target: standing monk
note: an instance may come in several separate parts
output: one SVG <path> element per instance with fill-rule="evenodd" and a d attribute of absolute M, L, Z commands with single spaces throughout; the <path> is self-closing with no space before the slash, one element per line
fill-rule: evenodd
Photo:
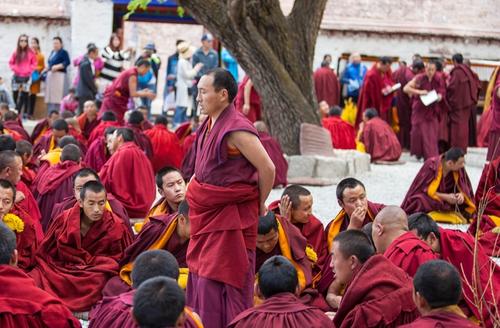
<path fill-rule="evenodd" d="M 491 108 L 492 114 L 492 119 L 491 124 L 489 129 L 488 140 L 488 147 L 487 160 L 492 161 L 500 157 L 500 74 L 498 74 L 499 78 L 497 78 L 496 83 L 492 95 Z"/>
<path fill-rule="evenodd" d="M 450 110 L 449 114 L 450 126 L 450 146 L 460 148 L 466 152 L 469 140 L 469 120 L 471 115 L 477 115 L 475 110 L 477 102 L 480 86 L 474 74 L 470 68 L 462 63 L 464 60 L 462 54 L 455 54 L 452 58 L 454 67 L 450 73 L 446 94 Z"/>
<path fill-rule="evenodd" d="M 326 61 L 323 61 L 320 68 L 315 71 L 313 76 L 314 82 L 315 91 L 318 102 L 325 101 L 327 102 L 329 106 L 334 106 L 339 104 L 340 96 L 340 84 L 338 78 L 335 73 L 330 67 L 330 62 Z"/>
<path fill-rule="evenodd" d="M 409 82 L 404 88 L 404 92 L 412 97 L 411 126 L 411 154 L 421 158 L 427 159 L 439 155 L 438 145 L 439 133 L 440 107 L 440 102 L 444 99 L 446 90 L 442 78 L 436 74 L 436 62 L 430 61 L 427 66 L 424 73 L 418 75 Z M 438 100 L 426 106 L 422 101 L 420 96 L 424 96 L 432 91 L 436 91 Z"/>
<path fill-rule="evenodd" d="M 248 75 L 246 75 L 241 83 L 240 83 L 235 101 L 235 106 L 237 110 L 241 112 L 252 122 L 254 122 L 262 119 L 261 107 L 261 103 L 260 96 L 255 89 L 252 81 Z"/>
<path fill-rule="evenodd" d="M 276 168 L 275 173 L 275 179 L 273 187 L 275 188 L 279 186 L 286 186 L 287 184 L 288 163 L 283 154 L 283 152 L 279 142 L 274 138 L 270 135 L 268 129 L 266 125 L 263 121 L 255 121 L 254 125 L 258 132 L 260 140 L 274 164 Z"/>
<path fill-rule="evenodd" d="M 191 233 L 191 241 L 187 253 L 187 264 L 190 272 L 187 289 L 187 303 L 199 314 L 207 327 L 225 327 L 237 314 L 253 305 L 253 288 L 258 216 L 265 214 L 266 208 L 264 203 L 273 185 L 275 168 L 257 136 L 257 132 L 249 120 L 236 110 L 232 104 L 237 92 L 237 84 L 229 71 L 217 68 L 202 76 L 198 84 L 198 99 L 200 110 L 208 116 L 198 131 L 195 143 L 196 149 L 196 158 L 194 175 L 190 182 L 186 197 L 190 205 Z"/>
<path fill-rule="evenodd" d="M 137 97 L 153 99 L 155 98 L 155 94 L 149 89 L 137 90 L 138 81 L 138 76 L 145 76 L 150 70 L 151 64 L 149 60 L 145 59 L 140 59 L 136 64 L 136 66 L 122 72 L 106 89 L 104 93 L 104 98 L 100 110 L 101 116 L 105 111 L 110 111 L 114 112 L 118 120 L 118 122 L 122 124 L 124 115 L 127 109 L 129 98 L 133 97 Z"/>

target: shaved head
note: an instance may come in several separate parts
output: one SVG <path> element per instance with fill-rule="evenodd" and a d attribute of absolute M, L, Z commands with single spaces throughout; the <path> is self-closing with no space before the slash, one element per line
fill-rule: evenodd
<path fill-rule="evenodd" d="M 378 253 L 384 253 L 390 244 L 397 238 L 408 231 L 408 219 L 406 213 L 399 206 L 387 206 L 380 211 L 374 220 L 372 228 L 372 237 Z"/>
<path fill-rule="evenodd" d="M 268 129 L 266 125 L 263 121 L 256 121 L 255 123 L 254 121 L 254 126 L 258 132 L 263 132 L 268 133 Z"/>

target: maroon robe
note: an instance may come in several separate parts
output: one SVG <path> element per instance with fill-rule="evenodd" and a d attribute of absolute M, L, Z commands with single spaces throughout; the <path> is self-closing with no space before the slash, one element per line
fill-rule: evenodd
<path fill-rule="evenodd" d="M 366 261 L 360 269 L 353 276 L 352 280 L 346 287 L 345 292 L 333 321 L 337 328 L 347 328 L 354 327 L 358 328 L 379 327 L 397 327 L 402 324 L 409 323 L 419 317 L 419 312 L 413 300 L 413 290 L 411 278 L 402 270 L 381 255 L 374 255 Z"/>
<path fill-rule="evenodd" d="M 15 267 L 7 265 L 0 265 L 0 284 L 1 288 L 0 299 L 0 327 L 8 328 L 41 327 L 76 328 L 81 326 L 79 321 L 75 318 L 68 308 L 57 298 L 37 287 L 32 279 L 22 271 Z"/>
<path fill-rule="evenodd" d="M 31 138 L 32 144 L 35 144 L 47 131 L 51 129 L 50 124 L 48 118 L 45 118 L 37 123 L 35 126 L 31 135 Z"/>
<path fill-rule="evenodd" d="M 332 321 L 318 308 L 303 304 L 296 296 L 290 293 L 278 293 L 266 299 L 263 303 L 258 305 L 239 314 L 228 326 L 228 328 L 242 328 L 251 327 L 268 328 L 281 327 L 294 328 L 313 327 L 317 328 L 330 327 L 334 327 Z"/>
<path fill-rule="evenodd" d="M 128 108 L 128 103 L 130 96 L 129 81 L 132 76 L 138 77 L 137 67 L 133 67 L 121 72 L 106 89 L 104 92 L 104 98 L 100 110 L 100 115 L 107 111 L 112 111 L 116 115 L 118 123 L 123 124 L 123 119 L 124 115 Z"/>
<path fill-rule="evenodd" d="M 492 119 L 489 131 L 488 138 L 488 147 L 487 160 L 494 160 L 500 157 L 500 99 L 497 95 L 498 91 L 500 88 L 500 79 L 498 79 L 495 87 L 493 91 L 491 110 L 492 114 Z"/>
<path fill-rule="evenodd" d="M 259 132 L 259 138 L 266 151 L 273 162 L 275 166 L 275 179 L 273 187 L 282 186 L 286 186 L 287 184 L 288 163 L 284 156 L 279 142 L 267 133 L 265 132 Z"/>
<path fill-rule="evenodd" d="M 88 311 L 101 297 L 101 290 L 107 280 L 118 271 L 118 260 L 123 256 L 124 250 L 131 242 L 132 238 L 128 229 L 118 217 L 106 210 L 101 220 L 94 222 L 85 236 L 81 236 L 80 227 L 81 210 L 78 204 L 55 219 L 36 255 L 35 262 L 35 267 L 29 274 L 40 287 L 52 294 L 59 296 L 71 311 L 78 312 Z"/>
<path fill-rule="evenodd" d="M 479 120 L 477 130 L 478 128 L 477 139 L 477 143 L 478 147 L 484 147 L 488 148 L 489 143 L 488 140 L 491 125 L 492 125 L 493 116 L 493 112 L 491 106 L 489 108 L 485 108 L 483 111 Z"/>
<path fill-rule="evenodd" d="M 259 209 L 257 171 L 243 155 L 230 155 L 226 138 L 231 132 L 242 131 L 259 135 L 250 122 L 230 104 L 220 115 L 207 135 L 210 118 L 205 120 L 198 131 L 195 143 L 196 147 L 195 178 L 191 180 L 186 196 L 190 206 L 191 238 L 187 254 L 187 263 L 190 270 L 187 289 L 187 303 L 199 314 L 207 327 L 224 327 L 238 314 L 253 304 L 254 265 Z"/>
<path fill-rule="evenodd" d="M 450 120 L 450 147 L 458 147 L 466 151 L 469 139 L 469 120 L 471 115 L 475 110 L 478 98 L 478 93 L 480 86 L 472 70 L 467 66 L 463 64 L 458 64 L 451 70 L 446 91 L 447 99 L 450 106 L 449 118 Z"/>
<path fill-rule="evenodd" d="M 136 124 L 131 124 L 127 123 L 125 126 L 133 131 L 134 135 L 134 140 L 137 145 L 143 150 L 147 157 L 151 160 L 153 157 L 153 150 L 152 146 L 151 141 L 144 133 L 141 126 Z"/>
<path fill-rule="evenodd" d="M 148 211 L 150 205 L 154 200 L 156 191 L 154 177 L 154 173 L 150 162 L 142 150 L 134 142 L 127 142 L 120 146 L 102 168 L 99 175 L 107 191 L 112 193 L 124 206 L 130 218 L 144 218 Z"/>
<path fill-rule="evenodd" d="M 18 207 L 30 214 L 34 221 L 41 222 L 42 216 L 36 200 L 31 191 L 23 181 L 19 181 L 16 186 L 16 191 L 24 194 L 25 198 L 17 203 L 14 204 L 14 208 Z M 43 234 L 39 236 L 43 236 Z"/>
<path fill-rule="evenodd" d="M 366 121 L 360 140 L 365 146 L 366 152 L 370 154 L 372 162 L 379 161 L 398 161 L 401 155 L 402 150 L 396 135 L 388 123 L 379 117 L 374 117 L 367 122 Z"/>
<path fill-rule="evenodd" d="M 85 164 L 90 168 L 91 168 L 97 172 L 99 172 L 104 165 L 110 157 L 108 152 L 106 140 L 104 136 L 103 136 L 96 139 L 90 146 L 84 158 Z"/>
<path fill-rule="evenodd" d="M 467 305 L 467 307 L 477 319 L 483 318 L 482 323 L 486 328 L 494 328 L 494 320 L 489 313 L 496 313 L 497 306 L 500 302 L 500 268 L 484 251 L 481 246 L 478 247 L 476 257 L 474 254 L 474 238 L 468 234 L 460 231 L 440 228 L 440 254 L 442 259 L 451 263 L 457 269 L 461 276 L 463 293 L 463 300 Z M 482 310 L 479 310 L 474 301 L 474 293 L 470 286 L 478 286 L 483 296 L 481 304 Z M 474 280 L 475 271 L 479 275 L 478 279 Z"/>
<path fill-rule="evenodd" d="M 330 132 L 331 137 L 332 141 L 332 145 L 334 149 L 356 149 L 356 132 L 353 126 L 348 123 L 344 121 L 339 117 L 334 116 L 330 116 L 330 117 L 322 119 L 322 126 Z"/>
<path fill-rule="evenodd" d="M 377 68 L 377 64 L 375 63 L 365 76 L 358 100 L 358 104 L 356 120 L 356 128 L 363 119 L 363 115 L 366 109 L 371 108 L 375 108 L 379 114 L 379 116 L 389 124 L 391 123 L 390 119 L 391 115 L 391 105 L 393 97 L 393 93 L 384 96 L 382 92 L 383 89 L 394 84 L 391 78 L 391 71 L 387 72 L 382 75 Z"/>
<path fill-rule="evenodd" d="M 334 106 L 339 104 L 340 96 L 340 84 L 338 78 L 333 70 L 329 67 L 320 67 L 314 72 L 313 77 L 316 96 L 318 103 L 322 101 L 326 101 L 330 107 Z"/>
<path fill-rule="evenodd" d="M 48 168 L 42 175 L 38 175 L 34 182 L 35 194 L 42 216 L 42 220 L 41 220 L 43 231 L 47 230 L 53 208 L 56 204 L 62 201 L 67 197 L 73 195 L 73 178 L 82 167 L 80 163 L 73 162 L 68 160 L 57 164 Z"/>
<path fill-rule="evenodd" d="M 406 232 L 394 240 L 385 251 L 383 255 L 395 265 L 405 271 L 409 276 L 413 277 L 416 273 L 420 265 L 428 261 L 438 259 L 439 257 L 425 242 L 421 240 L 412 232 Z"/>
<path fill-rule="evenodd" d="M 162 168 L 169 166 L 177 168 L 180 168 L 181 162 L 184 155 L 181 145 L 178 138 L 175 133 L 169 131 L 165 125 L 161 124 L 157 124 L 151 129 L 144 132 L 146 136 L 151 141 L 153 155 L 152 162 L 154 171 L 157 172 Z"/>
<path fill-rule="evenodd" d="M 438 156 L 426 160 L 424 164 L 414 179 L 402 203 L 401 208 L 409 215 L 418 212 L 445 211 L 455 211 L 455 206 L 432 197 L 428 193 L 431 183 L 438 178 L 442 167 L 443 156 Z M 461 190 L 465 197 L 472 201 L 474 198 L 471 183 L 465 169 L 461 169 L 458 173 L 458 181 L 455 183 L 453 172 L 449 172 L 447 176 L 441 178 L 437 192 L 444 193 L 456 193 Z M 459 208 L 463 215 L 467 217 L 471 215 L 475 209 L 475 205 L 465 202 Z"/>
<path fill-rule="evenodd" d="M 184 153 L 184 157 L 181 164 L 181 170 L 183 178 L 188 182 L 194 174 L 194 169 L 196 157 L 196 147 L 195 143 L 196 137 L 196 133 L 193 133 L 194 138 L 191 137 L 191 135 L 185 139 L 183 145 Z M 188 148 L 187 145 L 188 141 L 192 141 Z"/>
<path fill-rule="evenodd" d="M 411 154 L 416 156 L 425 160 L 439 155 L 438 143 L 439 137 L 439 124 L 441 107 L 439 102 L 435 102 L 426 107 L 418 96 L 412 96 L 411 135 Z M 415 84 L 416 89 L 430 91 L 435 90 L 442 98 L 441 102 L 444 102 L 446 89 L 442 78 L 436 73 L 430 81 L 425 73 L 416 76 Z"/>
<path fill-rule="evenodd" d="M 96 117 L 93 121 L 89 122 L 88 118 L 86 113 L 82 113 L 77 119 L 78 122 L 81 130 L 82 135 L 84 136 L 87 141 L 92 131 L 99 125 L 100 121 Z"/>
<path fill-rule="evenodd" d="M 56 148 L 57 146 L 58 141 L 52 139 L 54 138 L 51 132 L 40 137 L 33 147 L 33 158 L 38 158 L 41 154 L 43 149 L 44 150 L 46 154 L 47 153 L 51 150 Z"/>
<path fill-rule="evenodd" d="M 21 136 L 23 140 L 30 141 L 31 141 L 31 139 L 29 135 L 23 127 L 16 121 L 4 121 L 2 123 L 5 129 L 7 129 L 13 131 L 17 133 Z"/>
<path fill-rule="evenodd" d="M 24 223 L 24 228 L 22 232 L 16 232 L 16 248 L 18 252 L 18 267 L 26 271 L 30 270 L 34 262 L 34 258 L 37 250 L 43 239 L 43 233 L 41 225 L 39 221 L 34 220 L 30 214 L 19 207 L 14 206 L 10 213 L 17 215 Z"/>
<path fill-rule="evenodd" d="M 406 149 L 410 149 L 410 133 L 412 126 L 411 120 L 412 112 L 412 107 L 409 95 L 403 91 L 404 86 L 413 79 L 415 75 L 411 69 L 406 66 L 402 66 L 391 75 L 395 83 L 401 83 L 401 88 L 395 92 L 396 98 L 396 104 L 398 112 L 399 124 L 400 129 L 398 134 L 398 138 L 402 147 Z"/>
<path fill-rule="evenodd" d="M 457 314 L 446 310 L 435 309 L 430 313 L 425 315 L 417 319 L 412 323 L 400 326 L 400 328 L 459 328 L 477 328 L 478 326 L 474 324 L 462 315 Z"/>
<path fill-rule="evenodd" d="M 89 137 L 88 138 L 88 145 L 91 145 L 94 141 L 100 137 L 104 137 L 105 131 L 108 127 L 118 127 L 120 126 L 118 122 L 112 121 L 101 121 L 95 128 L 91 133 Z"/>
<path fill-rule="evenodd" d="M 245 117 L 253 123 L 254 122 L 262 119 L 261 106 L 261 101 L 260 96 L 256 90 L 253 86 L 250 93 L 250 109 L 248 113 Z M 240 112 L 242 112 L 244 104 L 244 89 L 246 84 L 250 78 L 247 74 L 240 83 L 238 87 L 238 92 L 234 104 L 235 108 Z"/>

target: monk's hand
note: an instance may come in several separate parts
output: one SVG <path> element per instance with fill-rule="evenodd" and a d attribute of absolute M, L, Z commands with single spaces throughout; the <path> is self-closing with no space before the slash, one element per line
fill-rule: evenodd
<path fill-rule="evenodd" d="M 460 205 L 463 204 L 465 199 L 464 200 L 464 195 L 461 193 L 457 193 L 456 195 L 455 193 L 455 198 L 456 204 Z"/>
<path fill-rule="evenodd" d="M 428 91 L 426 90 L 420 90 L 419 93 L 421 95 L 427 95 L 428 93 Z"/>
<path fill-rule="evenodd" d="M 291 219 L 292 203 L 288 195 L 286 195 L 281 198 L 279 209 L 280 209 L 280 216 L 285 218 L 289 220 Z"/>
<path fill-rule="evenodd" d="M 260 216 L 265 216 L 267 214 L 268 210 L 265 204 L 263 203 L 261 203 L 259 207 Z"/>
<path fill-rule="evenodd" d="M 15 203 L 17 203 L 25 199 L 25 196 L 23 192 L 18 190 L 19 191 L 16 191 Z"/>
<path fill-rule="evenodd" d="M 353 212 L 350 217 L 350 221 L 348 226 L 348 230 L 350 229 L 354 229 L 358 230 L 362 229 L 364 220 L 365 220 L 366 212 L 365 208 L 361 207 L 357 207 Z"/>
<path fill-rule="evenodd" d="M 337 309 L 339 306 L 341 302 L 342 298 L 341 296 L 333 294 L 334 293 L 328 293 L 326 296 L 326 301 L 333 309 Z"/>

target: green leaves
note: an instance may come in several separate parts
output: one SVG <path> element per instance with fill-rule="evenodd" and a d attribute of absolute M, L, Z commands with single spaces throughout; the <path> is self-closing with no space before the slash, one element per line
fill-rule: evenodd
<path fill-rule="evenodd" d="M 138 10 L 147 10 L 147 6 L 150 4 L 151 0 L 130 0 L 129 4 L 127 5 L 127 9 L 128 11 L 124 18 L 126 20 Z M 185 13 L 185 9 L 181 6 L 177 6 L 177 13 L 179 17 L 183 18 Z M 159 3 L 165 2 L 167 0 L 158 0 Z"/>

